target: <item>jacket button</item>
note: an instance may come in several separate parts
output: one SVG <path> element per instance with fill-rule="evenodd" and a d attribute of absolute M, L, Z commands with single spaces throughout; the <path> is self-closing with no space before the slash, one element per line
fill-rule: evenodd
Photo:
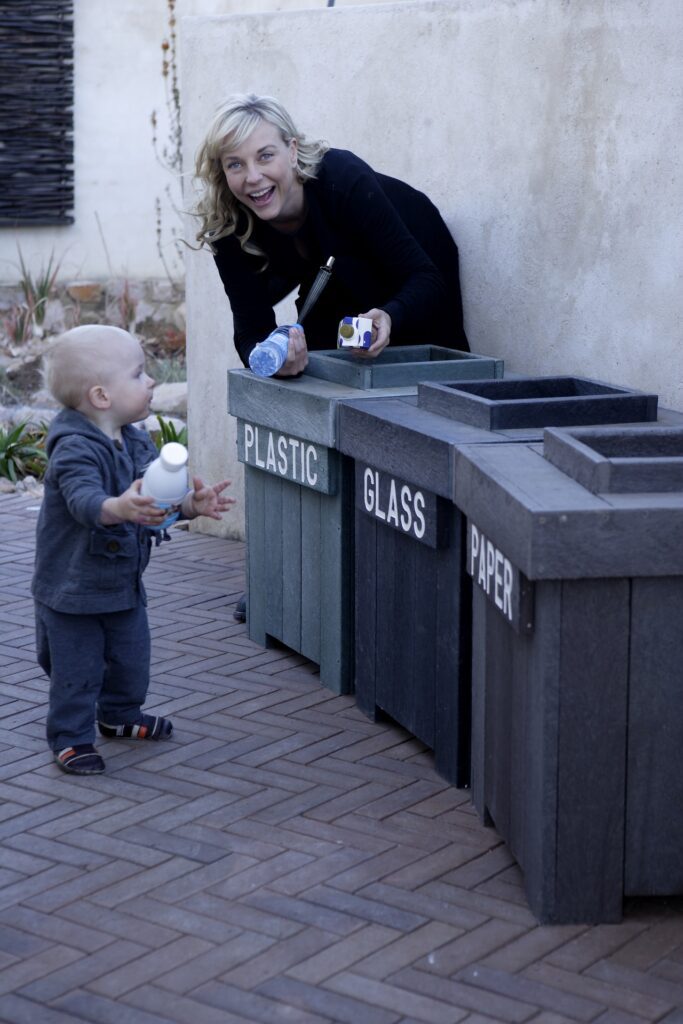
<path fill-rule="evenodd" d="M 120 550 L 120 545 L 118 541 L 114 540 L 110 540 L 106 545 L 107 551 L 114 553 Z"/>

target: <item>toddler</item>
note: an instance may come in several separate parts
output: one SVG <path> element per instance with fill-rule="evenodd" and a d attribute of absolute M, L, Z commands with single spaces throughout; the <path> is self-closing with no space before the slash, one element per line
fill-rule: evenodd
<path fill-rule="evenodd" d="M 142 574 L 149 560 L 153 527 L 160 525 L 169 511 L 155 508 L 153 498 L 140 495 L 141 475 L 158 453 L 148 434 L 131 425 L 147 417 L 155 381 L 145 373 L 143 351 L 133 335 L 116 327 L 95 325 L 71 329 L 52 344 L 45 358 L 47 387 L 63 407 L 51 424 L 47 438 L 48 465 L 44 483 L 44 497 L 37 525 L 36 558 L 32 589 L 35 600 L 38 662 L 50 679 L 47 739 L 59 768 L 73 775 L 101 774 L 106 766 L 95 748 L 95 718 L 102 736 L 160 740 L 172 734 L 171 721 L 142 712 L 149 684 L 150 639 Z M 194 477 L 192 490 L 182 502 L 181 514 L 188 518 L 203 515 L 219 520 L 235 500 L 222 496 L 229 480 L 210 487 Z"/>

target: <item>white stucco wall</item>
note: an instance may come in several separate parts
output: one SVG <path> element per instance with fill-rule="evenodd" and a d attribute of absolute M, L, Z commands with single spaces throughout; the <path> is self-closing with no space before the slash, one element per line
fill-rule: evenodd
<path fill-rule="evenodd" d="M 337 0 L 333 9 L 320 0 L 294 0 L 280 5 L 264 0 L 252 4 L 252 10 L 262 12 L 246 15 L 244 0 L 228 0 L 223 6 L 233 13 L 228 16 L 184 18 L 181 23 L 181 83 L 183 102 L 184 164 L 191 170 L 196 151 L 216 105 L 231 92 L 254 91 L 280 96 L 307 134 L 328 136 L 329 123 L 364 122 L 364 115 L 328 89 L 324 90 L 325 102 L 315 95 L 321 79 L 327 77 L 326 60 L 333 56 L 349 62 L 349 68 L 358 66 L 354 51 L 356 44 L 363 68 L 369 51 L 362 37 L 366 10 L 415 6 L 416 0 L 404 0 L 388 5 L 384 0 Z M 209 252 L 187 252 L 185 263 L 188 300 L 187 316 L 189 400 L 188 417 L 191 462 L 198 472 L 207 480 L 230 479 L 238 505 L 219 522 L 202 519 L 196 527 L 207 532 L 242 538 L 244 531 L 243 472 L 235 456 L 236 433 L 234 420 L 227 415 L 227 368 L 241 365 L 232 344 L 232 319 L 229 306 Z M 190 175 L 185 181 L 185 207 L 191 208 L 193 191 Z M 341 23 L 346 35 L 338 50 L 331 42 Z M 340 23 L 337 17 L 354 9 L 360 20 Z M 185 237 L 192 238 L 196 232 L 196 223 L 188 216 Z M 337 137 L 337 145 L 350 147 L 349 134 L 342 130 Z M 285 302 L 279 316 L 280 323 L 293 320 Z M 382 44 L 382 59 L 391 62 L 389 43 Z M 333 103 L 336 109 L 328 119 L 325 103 Z M 344 45 L 353 42 L 350 54 L 344 54 Z"/>
<path fill-rule="evenodd" d="M 683 6 L 675 0 L 436 0 L 424 2 L 207 19 L 188 18 L 181 27 L 186 152 L 188 165 L 213 107 L 226 93 L 250 89 L 279 96 L 308 135 L 322 135 L 334 145 L 355 150 L 377 168 L 425 189 L 440 207 L 460 246 L 466 323 L 473 350 L 504 357 L 510 370 L 544 374 L 574 373 L 659 392 L 661 403 L 683 409 L 683 359 L 681 343 L 681 279 L 683 232 L 680 216 L 681 181 Z M 201 252 L 187 261 L 193 437 L 208 423 L 210 442 L 200 456 L 215 475 L 242 476 L 234 456 L 234 430 L 225 413 L 225 370 L 237 363 L 232 346 L 229 308 L 209 255 Z M 239 511 L 228 530 L 240 533 Z"/>

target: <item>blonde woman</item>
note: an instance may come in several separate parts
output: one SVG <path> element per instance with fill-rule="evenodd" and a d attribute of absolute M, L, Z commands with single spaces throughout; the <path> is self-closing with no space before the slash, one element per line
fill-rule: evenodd
<path fill-rule="evenodd" d="M 196 210 L 200 223 L 197 240 L 211 249 L 234 315 L 234 344 L 245 366 L 252 348 L 276 327 L 273 306 L 299 286 L 298 309 L 302 306 L 319 269 L 332 256 L 336 262 L 328 284 L 306 319 L 305 331 L 297 327 L 290 331 L 288 358 L 278 376 L 294 376 L 306 368 L 308 350 L 335 348 L 338 322 L 345 316 L 365 316 L 373 321 L 372 343 L 367 355 L 375 358 L 387 345 L 430 343 L 468 350 L 462 315 L 457 248 L 438 210 L 425 195 L 398 180 L 379 173 L 350 151 L 329 148 L 323 141 L 308 141 L 279 102 L 266 96 L 237 95 L 221 104 L 197 153 L 196 175 L 203 188 Z"/>

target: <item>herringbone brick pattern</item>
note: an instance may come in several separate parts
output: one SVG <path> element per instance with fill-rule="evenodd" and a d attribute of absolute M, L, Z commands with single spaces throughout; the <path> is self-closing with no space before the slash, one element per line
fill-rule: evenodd
<path fill-rule="evenodd" d="M 34 662 L 32 606 L 29 593 L 36 500 L 12 495 L 0 498 L 0 1021 L 6 1022 L 163 1024 L 324 1024 L 434 1024 L 502 1022 L 633 1024 L 649 1021 L 683 1024 L 683 905 L 675 901 L 633 901 L 619 926 L 538 927 L 526 907 L 517 867 L 493 831 L 481 826 L 464 793 L 449 787 L 434 773 L 429 752 L 397 726 L 366 721 L 349 697 L 335 697 L 319 685 L 314 666 L 282 649 L 261 650 L 231 618 L 231 604 L 242 589 L 244 550 L 241 544 L 176 530 L 173 542 L 155 551 L 147 577 L 154 637 L 153 689 L 148 704 L 175 720 L 175 736 L 167 743 L 102 742 L 108 774 L 84 780 L 66 778 L 53 764 L 43 738 L 46 682 Z"/>

